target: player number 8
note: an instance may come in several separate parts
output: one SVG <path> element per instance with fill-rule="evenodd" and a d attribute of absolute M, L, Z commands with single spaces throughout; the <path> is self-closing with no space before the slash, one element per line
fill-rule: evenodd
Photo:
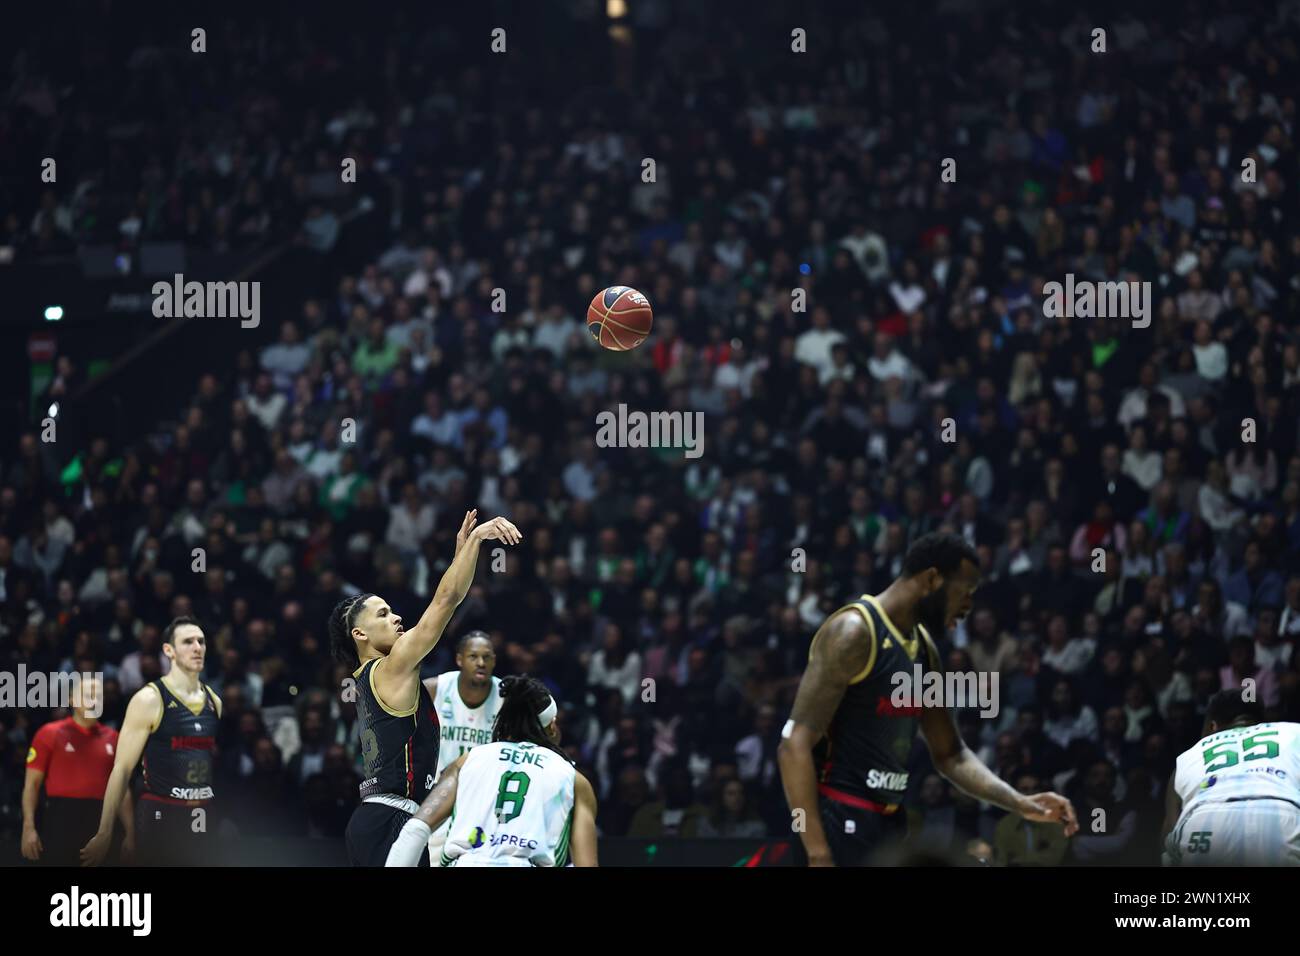
<path fill-rule="evenodd" d="M 503 774 L 500 781 L 495 809 L 496 815 L 499 823 L 506 823 L 518 816 L 522 811 L 524 800 L 530 785 L 530 780 L 527 774 L 521 771 L 508 771 Z M 508 802 L 511 808 L 508 812 L 503 809 Z M 517 785 L 514 789 L 510 789 L 512 783 Z"/>

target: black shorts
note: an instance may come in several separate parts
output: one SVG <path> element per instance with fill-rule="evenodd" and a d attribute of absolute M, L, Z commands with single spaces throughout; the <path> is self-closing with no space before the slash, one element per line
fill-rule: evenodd
<path fill-rule="evenodd" d="M 838 866 L 867 866 L 877 864 L 877 855 L 883 850 L 897 847 L 907 835 L 906 814 L 901 807 L 890 815 L 832 800 L 823 796 L 818 800 L 822 823 L 834 862 Z"/>
<path fill-rule="evenodd" d="M 354 811 L 346 828 L 345 841 L 350 865 L 356 867 L 384 867 L 391 848 L 411 814 L 401 809 L 380 803 L 362 803 Z M 418 867 L 430 867 L 429 856 L 426 848 L 421 854 Z"/>
<path fill-rule="evenodd" d="M 42 809 L 38 830 L 43 848 L 39 863 L 46 866 L 72 867 L 80 865 L 80 851 L 97 832 L 102 808 L 102 800 L 53 797 L 48 797 Z"/>
<path fill-rule="evenodd" d="M 143 795 L 137 800 L 135 815 L 136 839 L 135 866 L 191 866 L 212 865 L 217 843 L 211 838 L 216 822 L 210 805 L 198 806 L 152 799 Z M 194 812 L 201 809 L 203 813 L 199 815 Z"/>

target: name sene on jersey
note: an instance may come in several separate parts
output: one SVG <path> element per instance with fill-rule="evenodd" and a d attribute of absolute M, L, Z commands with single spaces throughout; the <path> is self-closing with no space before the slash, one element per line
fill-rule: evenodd
<path fill-rule="evenodd" d="M 545 767 L 542 752 L 535 751 L 503 750 L 499 753 L 499 760 L 515 764 L 531 764 L 540 768 Z"/>

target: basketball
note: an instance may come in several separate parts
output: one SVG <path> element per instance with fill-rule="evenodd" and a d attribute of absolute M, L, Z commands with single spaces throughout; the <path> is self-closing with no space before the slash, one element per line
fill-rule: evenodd
<path fill-rule="evenodd" d="M 653 313 L 648 299 L 637 290 L 624 286 L 614 286 L 605 289 L 596 295 L 590 303 L 587 314 L 587 326 L 593 337 L 601 347 L 614 351 L 626 351 L 634 348 L 643 342 L 649 334 L 653 323 Z"/>

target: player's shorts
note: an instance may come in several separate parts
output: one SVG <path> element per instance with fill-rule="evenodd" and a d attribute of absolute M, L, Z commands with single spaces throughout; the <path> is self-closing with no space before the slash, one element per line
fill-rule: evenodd
<path fill-rule="evenodd" d="M 384 867 L 390 850 L 405 824 L 413 816 L 410 812 L 384 803 L 364 802 L 355 809 L 345 830 L 345 841 L 350 865 L 356 867 Z M 428 852 L 422 852 L 418 866 L 426 867 L 430 866 Z"/>
<path fill-rule="evenodd" d="M 156 798 L 149 794 L 142 794 L 135 807 L 135 829 L 136 843 L 135 866 L 194 866 L 211 865 L 215 845 L 211 837 L 217 822 L 213 817 L 210 803 L 205 806 L 196 801 L 175 801 Z"/>
<path fill-rule="evenodd" d="M 497 855 L 481 852 L 467 852 L 450 860 L 445 866 L 464 867 L 533 867 L 534 865 L 528 858 L 514 855 L 504 854 Z"/>
<path fill-rule="evenodd" d="M 1166 841 L 1164 859 L 1165 865 L 1186 866 L 1300 866 L 1300 807 L 1284 799 L 1251 799 L 1200 804 L 1183 814 Z"/>
<path fill-rule="evenodd" d="M 819 800 L 821 819 L 834 862 L 838 866 L 873 866 L 880 851 L 896 847 L 905 838 L 907 830 L 906 815 L 901 807 L 889 814 L 858 807 L 822 796 Z"/>

